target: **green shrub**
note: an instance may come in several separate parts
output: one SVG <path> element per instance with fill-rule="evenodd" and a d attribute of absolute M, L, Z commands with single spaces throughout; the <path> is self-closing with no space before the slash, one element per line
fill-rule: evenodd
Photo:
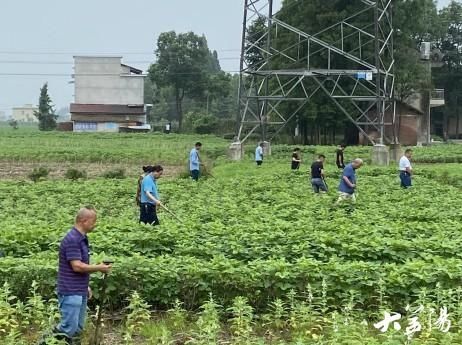
<path fill-rule="evenodd" d="M 104 178 L 111 179 L 123 179 L 126 177 L 125 172 L 126 171 L 122 168 L 119 168 L 115 169 L 106 171 L 103 175 Z"/>
<path fill-rule="evenodd" d="M 88 176 L 87 175 L 86 171 L 82 170 L 74 169 L 75 168 L 71 168 L 67 170 L 65 174 L 65 178 L 68 179 L 73 180 L 84 179 Z"/>
<path fill-rule="evenodd" d="M 43 180 L 47 178 L 50 170 L 48 168 L 44 167 L 40 167 L 38 168 L 34 168 L 33 170 L 28 176 L 32 181 L 37 182 L 41 180 Z"/>

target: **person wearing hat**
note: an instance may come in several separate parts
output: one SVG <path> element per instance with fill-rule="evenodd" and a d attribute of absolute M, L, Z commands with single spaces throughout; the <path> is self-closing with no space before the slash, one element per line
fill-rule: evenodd
<path fill-rule="evenodd" d="M 156 207 L 162 205 L 159 196 L 157 185 L 157 180 L 163 175 L 163 169 L 161 165 L 157 165 L 148 168 L 147 175 L 143 179 L 141 185 L 140 210 L 140 223 L 155 225 L 160 225 L 157 215 Z"/>

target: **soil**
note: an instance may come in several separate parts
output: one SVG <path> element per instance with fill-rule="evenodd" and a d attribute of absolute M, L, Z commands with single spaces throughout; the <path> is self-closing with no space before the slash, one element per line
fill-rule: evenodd
<path fill-rule="evenodd" d="M 71 168 L 86 172 L 88 178 L 94 178 L 102 176 L 105 172 L 121 168 L 125 170 L 126 176 L 134 177 L 139 175 L 142 171 L 141 166 L 134 164 L 129 165 L 125 164 L 103 163 L 80 163 L 58 162 L 42 162 L 0 161 L 0 180 L 15 180 L 28 179 L 28 175 L 32 172 L 34 168 L 45 167 L 50 170 L 49 171 L 48 179 L 57 179 L 64 178 L 67 170 Z M 164 177 L 176 177 L 183 173 L 185 169 L 183 166 L 168 166 L 164 165 Z"/>

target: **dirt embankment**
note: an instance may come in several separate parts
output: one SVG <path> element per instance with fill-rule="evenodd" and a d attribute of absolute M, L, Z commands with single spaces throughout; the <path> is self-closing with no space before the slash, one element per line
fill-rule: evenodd
<path fill-rule="evenodd" d="M 94 178 L 102 176 L 106 172 L 122 168 L 125 172 L 125 176 L 138 176 L 142 171 L 141 166 L 136 164 L 132 164 L 96 163 L 81 163 L 59 162 L 22 162 L 0 161 L 0 180 L 10 179 L 27 179 L 29 174 L 36 168 L 43 167 L 49 169 L 49 178 L 54 179 L 64 178 L 68 169 L 76 169 L 87 172 L 87 178 Z M 164 177 L 175 177 L 181 174 L 186 169 L 182 166 L 164 166 Z"/>

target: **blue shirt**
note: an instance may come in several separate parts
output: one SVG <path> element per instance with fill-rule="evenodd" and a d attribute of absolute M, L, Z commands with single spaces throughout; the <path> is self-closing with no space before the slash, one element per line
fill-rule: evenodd
<path fill-rule="evenodd" d="M 354 194 L 354 188 L 352 188 L 344 181 L 343 177 L 347 177 L 352 184 L 356 184 L 356 179 L 355 170 L 352 165 L 353 164 L 349 164 L 344 168 L 338 191 L 350 194 Z"/>
<path fill-rule="evenodd" d="M 143 179 L 141 185 L 141 200 L 140 198 L 141 203 L 146 203 L 155 204 L 152 200 L 148 198 L 146 192 L 150 192 L 158 201 L 160 199 L 159 198 L 156 180 L 155 179 L 152 175 L 148 174 Z"/>
<path fill-rule="evenodd" d="M 255 154 L 255 161 L 262 161 L 263 159 L 263 148 L 260 146 L 259 145 L 256 149 Z"/>
<path fill-rule="evenodd" d="M 73 227 L 63 239 L 60 245 L 59 254 L 58 284 L 57 288 L 58 294 L 65 295 L 75 295 L 88 296 L 89 279 L 89 273 L 78 273 L 73 270 L 70 262 L 74 260 L 79 260 L 89 265 L 90 259 L 90 255 L 88 238 Z"/>
<path fill-rule="evenodd" d="M 195 170 L 199 170 L 199 168 L 200 164 L 198 150 L 197 152 L 196 148 L 193 148 L 190 152 L 189 158 L 190 164 L 190 171 Z"/>

